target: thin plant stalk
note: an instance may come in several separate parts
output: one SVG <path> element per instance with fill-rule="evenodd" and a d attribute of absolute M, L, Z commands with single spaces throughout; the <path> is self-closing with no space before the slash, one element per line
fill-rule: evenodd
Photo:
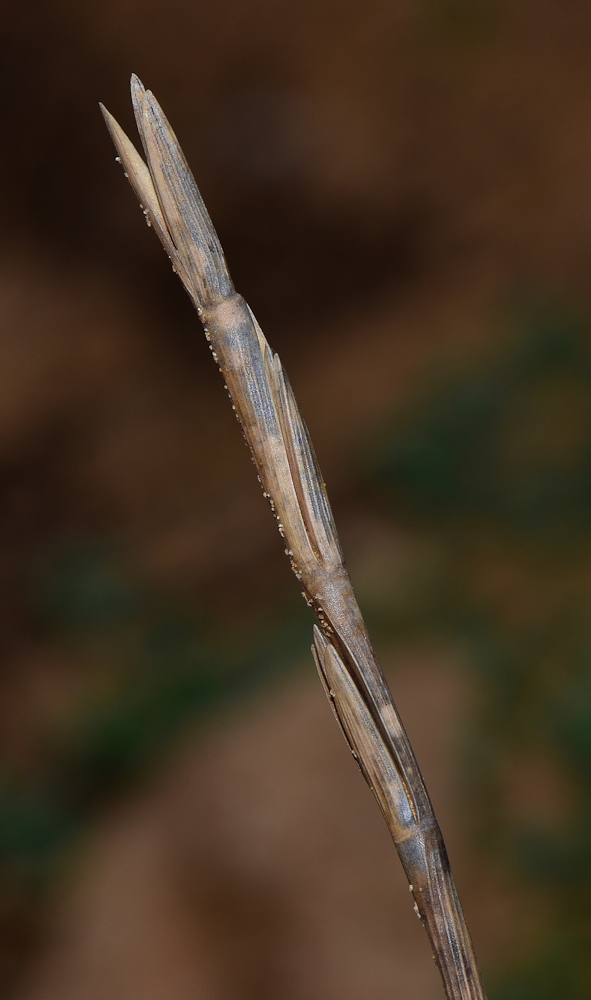
<path fill-rule="evenodd" d="M 149 225 L 154 228 L 196 308 L 255 462 L 263 491 L 270 504 L 304 596 L 321 625 L 315 626 L 313 652 L 320 678 L 346 740 L 383 813 L 407 877 L 417 911 L 429 937 L 448 1000 L 486 1000 L 474 952 L 453 880 L 445 846 L 419 767 L 372 646 L 352 588 L 320 470 L 292 388 L 277 354 L 271 350 L 250 308 L 234 288 L 220 244 L 196 184 L 173 131 L 154 96 L 133 75 L 131 89 L 135 116 L 146 159 L 145 163 L 116 121 L 101 104 L 102 112 L 126 174 L 139 200 Z"/>

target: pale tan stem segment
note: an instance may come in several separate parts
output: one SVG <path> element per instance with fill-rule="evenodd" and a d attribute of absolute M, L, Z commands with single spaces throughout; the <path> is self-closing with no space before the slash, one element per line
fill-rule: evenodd
<path fill-rule="evenodd" d="M 475 957 L 454 884 L 443 840 L 416 759 L 372 647 L 348 575 L 325 488 L 309 436 L 290 385 L 277 355 L 273 353 L 246 302 L 235 292 L 219 241 L 177 139 L 155 98 L 134 75 L 131 86 L 134 111 L 146 158 L 146 165 L 114 118 L 100 106 L 129 181 L 200 315 L 214 357 L 222 373 L 256 465 L 259 477 L 279 524 L 293 568 L 323 630 L 315 629 L 313 652 L 323 684 L 344 735 L 384 814 L 415 898 L 415 905 L 429 936 L 448 1000 L 486 1000 Z"/>

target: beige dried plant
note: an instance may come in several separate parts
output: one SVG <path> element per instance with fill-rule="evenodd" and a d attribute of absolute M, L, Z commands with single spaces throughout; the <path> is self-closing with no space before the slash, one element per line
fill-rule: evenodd
<path fill-rule="evenodd" d="M 113 117 L 101 107 L 121 162 L 148 221 L 156 231 L 175 269 L 194 303 L 254 459 L 261 484 L 277 520 L 294 571 L 321 626 L 315 627 L 313 652 L 323 686 L 347 742 L 384 815 L 414 896 L 415 907 L 427 932 L 448 1000 L 484 1000 L 485 996 L 472 945 L 453 880 L 444 843 L 419 767 L 365 628 L 344 561 L 327 495 L 308 433 L 289 382 L 277 354 L 272 351 L 246 301 L 236 293 L 217 236 L 176 137 L 154 96 L 133 76 L 131 88 L 135 116 L 147 163 L 143 160 Z"/>

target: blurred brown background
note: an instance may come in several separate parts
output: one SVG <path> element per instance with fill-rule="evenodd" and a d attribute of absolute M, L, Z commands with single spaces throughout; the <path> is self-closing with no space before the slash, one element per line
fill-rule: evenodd
<path fill-rule="evenodd" d="M 0 951 L 3 997 L 21 1000 L 320 1000 L 435 1000 L 442 991 L 387 832 L 330 716 L 308 652 L 311 626 L 194 313 L 125 183 L 98 111 L 100 99 L 134 136 L 128 90 L 132 70 L 156 93 L 179 136 L 227 253 L 232 275 L 288 370 L 315 441 L 357 589 L 438 812 L 491 996 L 499 1000 L 577 1000 L 591 995 L 591 632 L 591 9 L 581 0 L 355 0 L 271 3 L 266 0 L 2 3 L 1 8 L 0 460 L 1 464 Z"/>

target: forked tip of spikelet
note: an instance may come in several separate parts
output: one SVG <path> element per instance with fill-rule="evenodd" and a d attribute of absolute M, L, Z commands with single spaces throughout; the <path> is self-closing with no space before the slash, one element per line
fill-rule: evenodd
<path fill-rule="evenodd" d="M 99 104 L 102 113 L 110 135 L 118 153 L 118 158 L 131 185 L 144 211 L 148 224 L 153 224 L 175 268 L 185 282 L 186 276 L 182 263 L 179 259 L 164 217 L 148 167 L 130 140 L 117 121 L 103 105 Z"/>
<path fill-rule="evenodd" d="M 137 75 L 131 74 L 130 85 L 134 113 L 147 164 L 142 159 L 114 118 L 104 108 L 103 115 L 129 179 L 144 207 L 156 223 L 157 232 L 192 298 L 198 306 L 219 302 L 234 291 L 219 241 L 173 130 L 152 92 L 146 89 Z"/>

